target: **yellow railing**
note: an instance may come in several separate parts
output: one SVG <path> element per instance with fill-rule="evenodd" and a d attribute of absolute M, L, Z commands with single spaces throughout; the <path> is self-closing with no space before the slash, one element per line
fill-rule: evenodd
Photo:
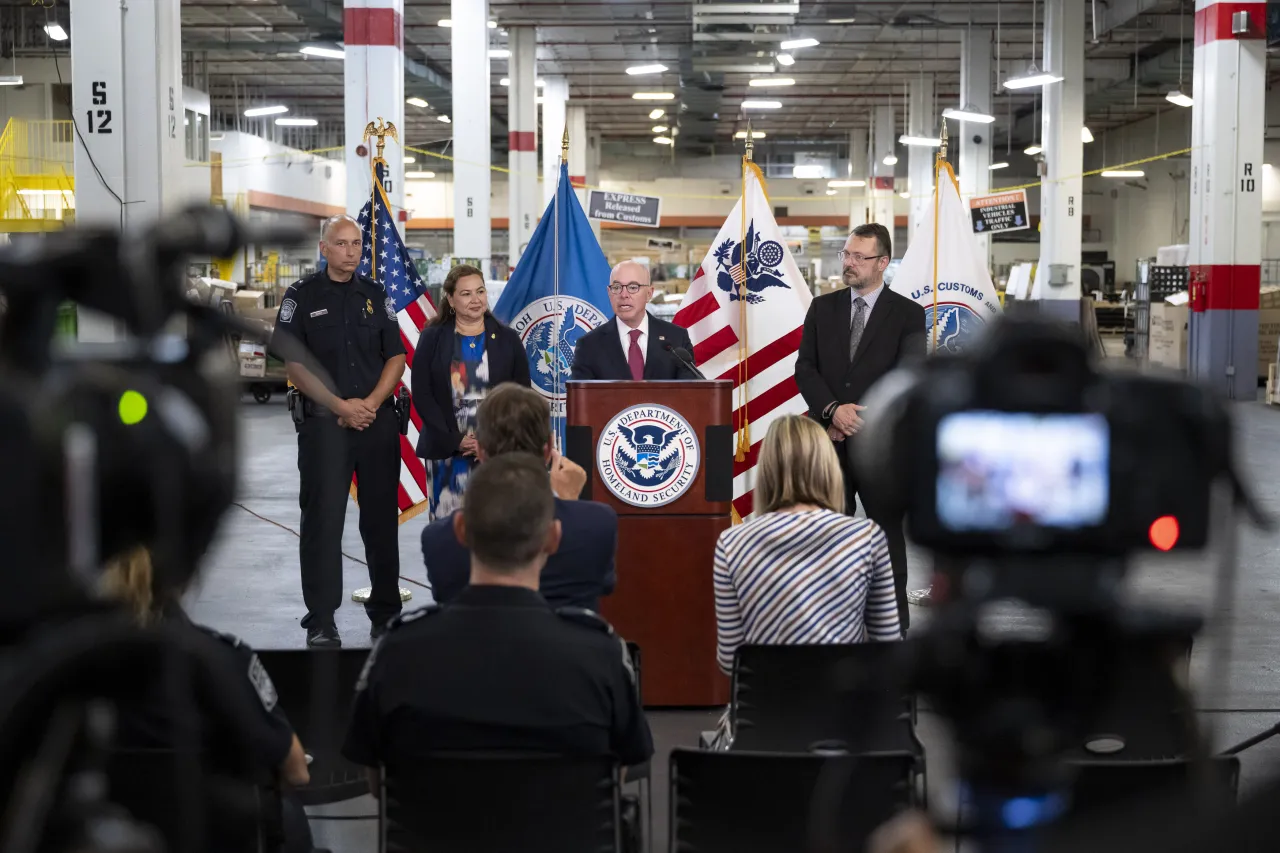
<path fill-rule="evenodd" d="M 30 120 L 13 118 L 9 120 L 0 136 L 0 232 L 55 230 L 74 219 L 74 171 L 73 167 L 74 129 L 70 120 Z"/>

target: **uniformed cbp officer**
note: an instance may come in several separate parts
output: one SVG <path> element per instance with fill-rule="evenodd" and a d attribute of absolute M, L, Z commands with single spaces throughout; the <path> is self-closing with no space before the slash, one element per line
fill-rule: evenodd
<path fill-rule="evenodd" d="M 278 314 L 274 334 L 294 336 L 328 375 L 325 382 L 297 361 L 287 361 L 287 377 L 301 391 L 304 420 L 297 424 L 301 519 L 300 560 L 304 601 L 308 611 L 303 621 L 309 646 L 334 647 L 342 644 L 333 618 L 343 596 L 341 543 L 352 472 L 358 476 L 360 521 L 372 590 L 365 609 L 372 623 L 371 636 L 380 636 L 388 620 L 400 611 L 397 503 L 400 469 L 399 429 L 392 394 L 404 371 L 406 359 L 393 304 L 379 284 L 355 272 L 361 257 L 362 231 L 353 218 L 343 215 L 325 221 L 319 246 L 328 267 L 294 284 L 285 293 Z"/>
<path fill-rule="evenodd" d="M 471 551 L 471 584 L 449 604 L 412 611 L 395 620 L 373 649 L 358 687 L 343 753 L 354 762 L 374 769 L 382 765 L 393 780 L 398 767 L 424 754 L 442 751 L 522 751 L 590 757 L 614 756 L 625 766 L 644 763 L 653 753 L 652 737 L 639 700 L 625 644 L 600 617 L 587 610 L 566 607 L 554 612 L 538 592 L 540 572 L 547 556 L 557 550 L 561 533 L 545 463 L 529 453 L 511 453 L 492 458 L 471 474 L 462 511 L 455 515 L 455 530 Z"/>

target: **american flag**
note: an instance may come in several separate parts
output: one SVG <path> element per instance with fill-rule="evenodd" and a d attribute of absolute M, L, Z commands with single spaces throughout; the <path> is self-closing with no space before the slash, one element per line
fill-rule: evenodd
<path fill-rule="evenodd" d="M 785 414 L 802 414 L 808 410 L 793 376 L 804 321 L 812 296 L 773 216 L 758 167 L 744 159 L 743 194 L 717 235 L 705 260 L 695 274 L 674 318 L 676 324 L 689 329 L 695 360 L 709 378 L 734 381 L 733 425 L 744 451 L 742 461 L 734 460 L 733 512 L 736 520 L 746 519 L 753 511 L 755 467 L 760 445 L 772 421 Z"/>
<path fill-rule="evenodd" d="M 364 205 L 357 218 L 362 230 L 362 257 L 359 272 L 381 283 L 394 304 L 407 364 L 401 383 L 397 388 L 411 386 L 411 365 L 421 329 L 437 314 L 426 292 L 425 285 L 411 259 L 395 225 L 391 207 L 383 187 L 385 177 L 383 164 L 379 163 L 375 165 L 377 175 L 370 201 Z M 401 524 L 428 508 L 427 479 L 423 462 L 415 453 L 421 422 L 418 412 L 413 408 L 407 435 L 400 436 L 401 469 L 398 498 L 399 520 Z M 353 476 L 353 495 L 357 485 Z"/>

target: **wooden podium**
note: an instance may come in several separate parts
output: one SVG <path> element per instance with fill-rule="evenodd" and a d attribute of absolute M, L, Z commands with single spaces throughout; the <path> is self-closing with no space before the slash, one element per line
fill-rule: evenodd
<path fill-rule="evenodd" d="M 581 498 L 606 503 L 618 512 L 617 586 L 612 595 L 602 599 L 601 610 L 620 635 L 642 647 L 643 701 L 646 706 L 711 706 L 727 704 L 730 684 L 717 666 L 713 571 L 714 548 L 720 533 L 730 526 L 733 472 L 732 382 L 720 381 L 568 381 L 565 453 L 589 474 Z"/>

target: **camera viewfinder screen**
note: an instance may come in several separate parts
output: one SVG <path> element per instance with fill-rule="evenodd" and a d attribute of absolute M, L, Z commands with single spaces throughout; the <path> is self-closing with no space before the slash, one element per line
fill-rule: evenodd
<path fill-rule="evenodd" d="M 1034 414 L 988 411 L 967 411 L 947 415 L 940 421 L 937 433 L 938 469 L 936 499 L 937 518 L 943 528 L 952 531 L 999 531 L 1022 526 L 1069 529 L 1101 525 L 1107 516 L 1109 501 L 1109 430 L 1104 416 L 1095 414 Z"/>

